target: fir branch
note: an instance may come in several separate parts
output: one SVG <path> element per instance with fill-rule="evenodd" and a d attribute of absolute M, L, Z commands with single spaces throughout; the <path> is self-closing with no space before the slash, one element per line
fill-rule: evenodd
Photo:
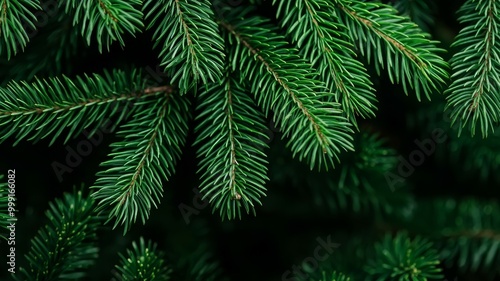
<path fill-rule="evenodd" d="M 419 102 L 422 92 L 430 100 L 430 93 L 439 89 L 448 77 L 447 68 L 447 63 L 435 53 L 444 51 L 434 45 L 439 42 L 428 39 L 426 34 L 415 24 L 403 17 L 397 15 L 397 11 L 392 6 L 375 2 L 365 2 L 358 0 L 333 0 L 338 9 L 333 17 L 339 18 L 346 27 L 352 41 L 354 41 L 361 53 L 366 56 L 368 61 L 374 60 L 376 70 L 380 75 L 380 68 L 387 68 L 387 72 L 392 83 L 402 83 L 405 93 L 409 94 L 413 88 Z"/>
<path fill-rule="evenodd" d="M 311 62 L 320 73 L 321 80 L 325 82 L 327 87 L 335 93 L 335 101 L 340 103 L 347 118 L 357 127 L 356 116 L 366 118 L 374 116 L 376 98 L 366 70 L 361 63 L 353 58 L 355 54 L 353 50 L 354 46 L 349 42 L 345 27 L 331 20 L 331 16 L 334 6 L 327 0 L 301 0 L 287 1 L 281 0 L 278 5 L 277 16 L 281 19 L 280 24 L 300 49 L 300 54 Z M 276 4 L 276 0 L 272 2 Z"/>
<path fill-rule="evenodd" d="M 127 257 L 119 253 L 120 259 L 120 265 L 115 266 L 119 273 L 115 276 L 121 281 L 134 281 L 139 280 L 150 281 L 166 281 L 170 280 L 170 274 L 172 270 L 166 264 L 166 262 L 163 257 L 164 253 L 157 250 L 157 245 L 152 243 L 150 240 L 146 243 L 143 237 L 140 236 L 139 245 L 134 241 L 132 244 L 132 250 L 127 249 Z"/>
<path fill-rule="evenodd" d="M 483 138 L 498 125 L 500 118 L 500 99 L 499 95 L 500 87 L 500 66 L 499 62 L 500 52 L 499 36 L 500 20 L 499 13 L 500 3 L 494 0 L 482 1 L 468 0 L 459 11 L 462 15 L 458 20 L 467 26 L 461 30 L 452 46 L 461 50 L 450 59 L 453 72 L 452 83 L 447 91 L 447 108 L 451 108 L 452 124 L 456 123 L 460 124 L 459 136 L 463 127 L 470 125 L 471 135 L 475 135 L 476 125 L 480 128 Z"/>
<path fill-rule="evenodd" d="M 155 96 L 137 103 L 138 108 L 131 120 L 121 126 L 117 134 L 123 140 L 110 145 L 114 148 L 110 154 L 113 158 L 101 164 L 108 169 L 98 173 L 98 179 L 92 188 L 97 190 L 92 196 L 99 201 L 98 209 L 108 215 L 108 221 L 115 219 L 114 228 L 119 224 L 125 224 L 125 233 L 139 216 L 144 224 L 149 215 L 152 205 L 156 207 L 162 195 L 162 180 L 166 180 L 173 174 L 175 163 L 180 157 L 181 149 L 185 142 L 188 129 L 187 125 L 189 117 L 188 107 L 189 103 L 187 99 L 172 93 L 172 89 L 168 87 L 159 92 L 155 92 Z M 161 87 L 154 90 L 161 90 Z"/>
<path fill-rule="evenodd" d="M 41 10 L 40 4 L 39 0 L 0 0 L 0 34 L 1 38 L 0 43 L 0 54 L 7 54 L 7 58 L 9 59 L 18 52 L 19 46 L 23 51 L 30 39 L 26 31 L 26 28 L 36 30 L 35 26 L 36 18 L 34 14 L 34 10 Z"/>
<path fill-rule="evenodd" d="M 93 34 L 96 38 L 99 51 L 102 52 L 103 46 L 109 51 L 110 44 L 114 41 L 118 41 L 122 47 L 125 45 L 122 35 L 125 33 L 135 36 L 135 33 L 140 31 L 143 27 L 142 17 L 143 17 L 142 11 L 136 7 L 142 4 L 142 0 L 68 0 L 60 2 L 60 6 L 65 5 L 66 14 L 74 10 L 74 14 L 73 26 L 80 24 L 81 34 L 90 46 Z"/>
<path fill-rule="evenodd" d="M 129 115 L 127 110 L 120 111 L 120 101 L 124 102 L 138 99 L 146 87 L 145 80 L 140 72 L 134 71 L 127 73 L 120 71 L 114 71 L 110 73 L 105 71 L 103 76 L 95 74 L 91 77 L 87 76 L 70 79 L 64 76 L 60 78 L 51 78 L 47 80 L 37 80 L 31 83 L 13 81 L 4 88 L 0 88 L 0 142 L 10 137 L 15 137 L 15 145 L 26 138 L 35 142 L 44 138 L 51 137 L 50 145 L 61 136 L 64 129 L 69 128 L 64 142 L 66 142 L 86 129 L 90 130 L 92 135 L 107 119 L 117 116 L 115 125 L 119 123 Z"/>
<path fill-rule="evenodd" d="M 269 137 L 263 133 L 265 130 L 263 114 L 255 110 L 253 101 L 245 92 L 241 84 L 232 78 L 226 77 L 223 81 L 209 85 L 207 90 L 202 92 L 198 98 L 199 103 L 198 108 L 200 112 L 196 119 L 202 120 L 196 128 L 198 134 L 195 144 L 201 144 L 196 155 L 201 159 L 199 163 L 199 172 L 201 172 L 201 181 L 200 188 L 205 198 L 209 198 L 213 204 L 214 210 L 219 209 L 221 217 L 231 219 L 237 217 L 241 218 L 241 208 L 243 207 L 248 214 L 251 210 L 255 214 L 255 203 L 261 204 L 259 197 L 265 196 L 264 182 L 268 181 L 266 156 L 262 150 L 267 147 L 265 141 Z"/>
<path fill-rule="evenodd" d="M 96 243 L 97 237 L 96 233 L 101 221 L 94 211 L 94 202 L 91 198 L 83 197 L 82 192 L 79 191 L 74 194 L 65 194 L 63 200 L 57 199 L 52 203 L 49 204 L 50 207 L 46 214 L 50 222 L 38 231 L 38 235 L 31 240 L 31 247 L 30 252 L 25 256 L 29 263 L 29 268 L 25 268 L 21 267 L 18 274 L 13 275 L 15 280 L 29 281 L 52 280 L 78 280 L 86 275 L 86 269 L 93 265 L 98 255 L 98 249 Z"/>
<path fill-rule="evenodd" d="M 314 167 L 323 168 L 333 167 L 341 150 L 352 150 L 352 131 L 346 119 L 342 116 L 337 103 L 321 101 L 327 96 L 331 95 L 321 81 L 315 80 L 316 74 L 310 65 L 298 55 L 298 50 L 287 48 L 287 43 L 282 36 L 278 35 L 276 26 L 269 25 L 269 21 L 260 17 L 251 17 L 245 18 L 246 11 L 235 9 L 239 14 L 234 14 L 232 18 L 244 18 L 235 25 L 225 21 L 221 21 L 221 25 L 229 34 L 229 39 L 233 47 L 231 53 L 232 68 L 241 70 L 242 79 L 248 79 L 251 83 L 251 90 L 255 95 L 258 102 L 267 115 L 271 109 L 274 113 L 275 124 L 283 131 L 285 137 L 290 137 L 288 144 L 294 157 L 298 154 L 299 160 L 306 160 L 312 170 Z"/>
<path fill-rule="evenodd" d="M 172 79 L 171 83 L 178 84 L 181 95 L 192 89 L 196 89 L 196 85 L 200 80 L 205 84 L 219 81 L 222 76 L 224 55 L 223 50 L 223 41 L 214 19 L 214 14 L 210 7 L 210 2 L 206 0 L 195 1 L 181 0 L 146 0 L 143 9 L 149 23 L 146 29 L 156 28 L 153 37 L 155 41 L 155 47 L 160 46 L 161 50 L 160 54 L 161 64 Z"/>
<path fill-rule="evenodd" d="M 385 280 L 420 280 L 424 281 L 437 279 L 442 280 L 441 268 L 437 267 L 440 263 L 437 251 L 433 248 L 433 244 L 425 239 L 418 237 L 412 239 L 408 238 L 406 234 L 399 233 L 393 238 L 386 234 L 383 240 L 375 245 L 375 256 L 369 262 L 365 269 L 370 276 L 369 280 L 376 280 L 380 281 Z"/>

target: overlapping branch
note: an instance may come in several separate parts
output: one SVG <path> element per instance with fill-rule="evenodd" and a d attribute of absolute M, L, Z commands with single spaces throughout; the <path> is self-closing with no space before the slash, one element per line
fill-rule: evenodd
<path fill-rule="evenodd" d="M 112 149 L 111 158 L 100 165 L 107 169 L 98 173 L 98 178 L 92 189 L 96 190 L 92 195 L 98 202 L 98 210 L 108 215 L 108 221 L 115 219 L 114 227 L 124 223 L 124 232 L 128 231 L 132 223 L 136 221 L 138 217 L 145 223 L 153 206 L 157 207 L 163 192 L 162 181 L 168 180 L 174 171 L 176 161 L 181 157 L 181 149 L 185 143 L 188 129 L 189 109 L 189 101 L 185 98 L 175 94 L 169 89 L 157 92 L 152 96 L 137 103 L 137 110 L 130 120 L 121 126 L 117 134 L 121 141 L 111 144 Z"/>
<path fill-rule="evenodd" d="M 349 42 L 349 38 L 344 26 L 337 22 L 333 21 L 331 17 L 334 6 L 329 0 L 294 0 L 290 1 L 279 1 L 277 17 L 281 19 L 280 24 L 300 50 L 300 54 L 313 64 L 320 74 L 320 80 L 324 81 L 329 90 L 336 94 L 331 100 L 341 103 L 345 116 L 357 127 L 356 117 L 368 118 L 374 116 L 376 98 L 367 71 L 359 61 L 355 59 L 354 46 Z"/>
<path fill-rule="evenodd" d="M 35 30 L 36 17 L 34 12 L 41 9 L 39 0 L 2 0 L 0 3 L 0 54 L 6 54 L 9 59 L 17 53 L 19 49 L 24 49 L 29 41 L 28 29 Z"/>
<path fill-rule="evenodd" d="M 63 76 L 59 78 L 50 78 L 46 80 L 38 79 L 31 83 L 13 81 L 4 88 L 0 88 L 0 142 L 13 137 L 16 144 L 25 139 L 36 141 L 46 138 L 51 138 L 51 143 L 65 134 L 65 142 L 87 130 L 92 134 L 110 118 L 114 118 L 115 123 L 111 126 L 110 130 L 127 117 L 131 111 L 124 109 L 125 102 L 135 100 L 142 95 L 146 84 L 143 74 L 138 71 L 127 72 L 119 71 L 106 72 L 102 75 L 80 76 L 73 79 Z"/>
<path fill-rule="evenodd" d="M 118 41 L 122 47 L 125 45 L 122 35 L 127 34 L 134 35 L 143 28 L 142 11 L 138 8 L 142 4 L 142 0 L 65 0 L 60 2 L 59 6 L 64 6 L 66 13 L 74 12 L 73 25 L 78 25 L 81 30 L 81 33 L 89 46 L 94 37 L 97 41 L 98 48 L 101 53 L 104 46 L 108 51 L 112 42 Z"/>
<path fill-rule="evenodd" d="M 201 181 L 200 188 L 205 197 L 210 199 L 215 209 L 219 209 L 221 216 L 231 219 L 241 216 L 241 207 L 248 213 L 252 211 L 255 215 L 255 204 L 261 204 L 259 198 L 265 195 L 265 184 L 268 180 L 267 175 L 267 164 L 266 156 L 263 151 L 267 146 L 265 141 L 269 137 L 264 133 L 266 128 L 263 124 L 263 114 L 255 109 L 254 101 L 248 95 L 240 83 L 235 78 L 227 77 L 222 82 L 211 84 L 206 91 L 202 91 L 198 98 L 199 103 L 198 107 L 199 113 L 197 117 L 200 122 L 196 128 L 198 134 L 195 144 L 200 145 L 197 154 L 199 160 L 199 171 L 201 175 Z"/>
<path fill-rule="evenodd" d="M 222 77 L 224 56 L 223 49 L 223 41 L 214 18 L 214 13 L 208 0 L 193 1 L 183 0 L 146 0 L 143 7 L 146 19 L 149 23 L 147 29 L 156 28 L 154 33 L 155 47 L 161 47 L 159 57 L 162 65 L 171 78 L 171 83 L 178 85 L 181 95 L 190 90 L 196 89 L 198 81 L 204 84 L 211 82 L 216 82 Z"/>
<path fill-rule="evenodd" d="M 458 20 L 467 26 L 462 29 L 453 44 L 459 51 L 451 60 L 451 64 L 453 72 L 451 85 L 447 90 L 447 108 L 451 108 L 451 116 L 453 123 L 460 123 L 460 129 L 468 126 L 473 136 L 478 126 L 483 137 L 487 137 L 488 133 L 492 132 L 500 120 L 500 61 L 500 32 L 500 3 L 494 0 L 482 1 L 475 1 L 469 0 L 459 9 L 462 15 Z"/>
<path fill-rule="evenodd" d="M 57 199 L 52 203 L 49 204 L 49 209 L 46 213 L 49 221 L 38 233 L 31 241 L 31 246 L 30 251 L 25 255 L 28 262 L 28 268 L 20 268 L 19 273 L 12 275 L 15 280 L 24 281 L 53 280 L 75 280 L 84 277 L 88 268 L 94 264 L 98 256 L 97 237 L 97 232 L 98 228 L 102 222 L 95 212 L 94 200 L 88 197 L 84 197 L 80 190 L 74 194 L 65 194 L 63 200 Z"/>
<path fill-rule="evenodd" d="M 222 26 L 229 34 L 229 41 L 233 46 L 230 56 L 234 70 L 240 70 L 242 79 L 250 81 L 251 91 L 266 114 L 273 110 L 275 123 L 289 140 L 287 144 L 295 157 L 297 154 L 300 160 L 306 160 L 309 164 L 311 169 L 333 167 L 339 153 L 344 150 L 352 150 L 352 131 L 346 119 L 341 114 L 338 103 L 324 101 L 325 96 L 332 95 L 321 81 L 316 80 L 317 75 L 310 64 L 301 58 L 298 54 L 298 50 L 287 47 L 287 43 L 283 37 L 277 34 L 277 28 L 261 17 L 244 15 L 248 11 L 239 11 L 243 14 L 234 15 L 234 18 L 242 18 L 237 26 L 225 21 L 220 22 Z"/>
<path fill-rule="evenodd" d="M 367 58 L 368 62 L 373 61 L 378 74 L 385 67 L 392 83 L 401 83 L 406 94 L 414 92 L 419 102 L 423 93 L 429 99 L 432 92 L 440 90 L 448 77 L 448 64 L 437 54 L 444 51 L 436 46 L 437 41 L 430 40 L 426 34 L 415 24 L 403 17 L 397 15 L 397 11 L 391 6 L 376 2 L 366 2 L 358 0 L 332 0 L 336 7 L 335 14 L 347 28 L 351 41 L 355 43 L 361 53 Z"/>

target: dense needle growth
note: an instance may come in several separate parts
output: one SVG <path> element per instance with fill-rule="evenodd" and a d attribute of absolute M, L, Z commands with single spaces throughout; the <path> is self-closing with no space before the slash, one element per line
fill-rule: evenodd
<path fill-rule="evenodd" d="M 303 273 L 275 269 L 283 274 L 261 276 L 260 280 L 443 280 L 450 276 L 492 279 L 500 275 L 500 210 L 496 201 L 450 196 L 421 196 L 419 187 L 427 185 L 431 177 L 409 178 L 423 162 L 446 166 L 465 179 L 490 185 L 500 182 L 497 136 L 500 117 L 500 0 L 468 0 L 461 3 L 457 18 L 461 29 L 450 46 L 435 39 L 434 1 L 422 0 L 373 1 L 351 0 L 265 0 L 261 1 L 185 0 L 0 0 L 0 140 L 15 146 L 41 142 L 50 146 L 67 146 L 83 136 L 96 140 L 104 128 L 112 137 L 108 155 L 101 160 L 94 180 L 76 188 L 66 187 L 63 197 L 51 198 L 43 225 L 37 233 L 30 233 L 30 251 L 17 254 L 16 280 L 85 280 L 103 272 L 118 280 L 222 280 L 227 277 L 212 248 L 202 241 L 202 234 L 210 232 L 210 223 L 193 226 L 199 236 L 189 236 L 175 221 L 199 214 L 206 204 L 221 221 L 235 221 L 242 225 L 252 216 L 274 209 L 298 208 L 287 219 L 310 215 L 317 207 L 327 219 L 350 218 L 355 229 L 339 225 L 330 231 L 341 245 L 322 262 L 308 263 L 296 260 Z M 163 213 L 162 226 L 169 234 L 158 241 L 144 238 L 140 227 L 147 227 L 157 210 L 181 190 L 191 190 L 191 179 L 176 179 L 179 162 L 196 161 L 195 191 L 200 193 L 193 206 L 180 205 L 174 216 Z M 83 74 L 76 66 L 82 57 L 99 58 L 146 38 L 153 43 L 145 52 L 154 54 L 161 75 L 151 76 L 151 71 L 123 60 Z M 406 111 L 406 126 L 390 134 L 376 122 L 379 108 L 392 108 L 381 90 L 383 82 L 402 95 L 417 108 Z M 414 142 L 420 150 L 400 156 L 390 136 L 406 134 L 428 134 Z M 8 239 L 8 186 L 0 174 L 0 223 L 3 238 Z M 305 196 L 295 203 L 280 201 L 277 186 L 289 186 Z M 107 249 L 98 233 L 114 233 L 120 253 Z M 101 256 L 113 254 L 116 267 L 98 271 Z M 59 163 L 52 166 L 58 178 L 79 168 Z M 190 237 L 200 246 L 180 251 L 172 241 L 181 241 Z M 25 210 L 18 210 L 19 221 L 23 221 Z"/>

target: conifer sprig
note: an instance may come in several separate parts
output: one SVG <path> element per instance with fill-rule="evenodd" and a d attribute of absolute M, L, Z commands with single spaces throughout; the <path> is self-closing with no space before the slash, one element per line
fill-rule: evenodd
<path fill-rule="evenodd" d="M 440 90 L 448 76 L 448 65 L 437 53 L 445 51 L 435 46 L 437 41 L 430 40 L 426 34 L 414 23 L 401 16 L 397 15 L 398 11 L 392 6 L 376 2 L 368 2 L 357 0 L 332 0 L 337 7 L 333 16 L 340 19 L 347 28 L 351 40 L 355 43 L 359 50 L 367 59 L 369 64 L 373 59 L 376 71 L 380 74 L 381 68 L 385 68 L 392 83 L 401 83 L 406 94 L 414 91 L 419 102 L 423 93 L 429 100 L 431 92 Z"/>
<path fill-rule="evenodd" d="M 144 12 L 149 23 L 147 29 L 155 27 L 154 38 L 156 47 L 160 46 L 161 50 L 159 55 L 162 65 L 171 78 L 171 83 L 178 85 L 181 95 L 190 90 L 195 90 L 198 82 L 205 84 L 218 81 L 222 76 L 224 56 L 223 49 L 223 41 L 215 21 L 214 13 L 208 0 L 191 1 L 185 0 L 146 0 L 144 4 Z"/>
<path fill-rule="evenodd" d="M 160 281 L 166 281 L 170 280 L 170 274 L 172 269 L 167 266 L 163 256 L 165 254 L 157 249 L 157 245 L 148 240 L 147 244 L 143 237 L 140 237 L 138 245 L 135 241 L 132 244 L 132 250 L 127 249 L 127 256 L 125 256 L 120 253 L 120 265 L 116 266 L 119 274 L 115 276 L 121 281 L 149 280 Z"/>
<path fill-rule="evenodd" d="M 127 73 L 120 71 L 105 72 L 104 75 L 80 76 L 73 79 L 63 76 L 59 78 L 50 78 L 46 80 L 36 79 L 34 83 L 19 82 L 13 81 L 5 87 L 0 89 L 0 142 L 11 137 L 15 138 L 15 145 L 24 139 L 35 141 L 46 138 L 51 138 L 50 145 L 65 133 L 65 142 L 87 129 L 92 134 L 107 120 L 112 117 L 116 117 L 116 124 L 128 116 L 128 110 L 120 110 L 120 101 L 130 101 L 138 98 L 145 87 L 145 81 L 140 72 L 134 71 Z"/>
<path fill-rule="evenodd" d="M 98 249 L 96 241 L 97 237 L 96 233 L 99 226 L 102 222 L 95 212 L 95 207 L 93 199 L 83 196 L 81 190 L 73 194 L 65 194 L 63 200 L 57 199 L 49 204 L 49 209 L 46 214 L 49 221 L 38 233 L 31 241 L 31 248 L 26 257 L 29 264 L 28 268 L 20 268 L 20 272 L 13 275 L 14 279 L 20 281 L 61 280 L 76 280 L 86 276 L 86 269 L 93 265 L 98 255 Z"/>
<path fill-rule="evenodd" d="M 121 126 L 117 134 L 122 140 L 111 145 L 112 149 L 111 158 L 100 165 L 108 169 L 98 173 L 98 179 L 92 188 L 97 191 L 91 195 L 98 201 L 98 210 L 108 214 L 108 221 L 115 219 L 114 227 L 120 224 L 125 224 L 124 232 L 128 231 L 131 224 L 135 222 L 138 216 L 144 224 L 149 215 L 152 206 L 157 207 L 163 192 L 162 181 L 167 180 L 173 174 L 175 164 L 181 155 L 181 149 L 185 143 L 188 129 L 189 109 L 189 101 L 185 98 L 173 93 L 171 87 L 166 87 L 161 91 L 156 91 L 155 96 L 136 103 L 137 109 L 131 120 Z"/>
<path fill-rule="evenodd" d="M 287 144 L 294 156 L 298 155 L 299 160 L 304 160 L 309 163 L 311 169 L 333 167 L 338 158 L 338 154 L 344 150 L 352 150 L 352 130 L 349 123 L 341 114 L 338 103 L 324 101 L 326 97 L 333 95 L 321 81 L 316 80 L 317 75 L 311 65 L 298 55 L 298 50 L 289 48 L 285 39 L 279 35 L 276 27 L 270 24 L 268 20 L 257 16 L 245 17 L 248 9 L 240 14 L 233 14 L 232 18 L 241 18 L 236 25 L 221 20 L 221 25 L 229 33 L 228 38 L 233 47 L 230 56 L 233 70 L 240 70 L 242 79 L 250 81 L 251 91 L 266 114 L 273 111 L 275 123 L 289 140 Z"/>
<path fill-rule="evenodd" d="M 354 46 L 349 42 L 349 38 L 345 27 L 331 19 L 332 10 L 336 7 L 329 1 L 323 0 L 294 0 L 288 1 L 282 0 L 278 1 L 274 0 L 274 4 L 278 3 L 277 17 L 281 19 L 280 24 L 300 50 L 300 54 L 312 63 L 315 68 L 319 71 L 321 80 L 325 82 L 329 90 L 335 93 L 334 100 L 342 105 L 342 110 L 350 122 L 357 126 L 356 117 L 360 116 L 364 118 L 374 117 L 376 99 L 368 73 L 362 64 L 354 58 Z"/>
<path fill-rule="evenodd" d="M 8 59 L 9 59 L 18 52 L 19 48 L 24 49 L 29 41 L 30 39 L 27 32 L 27 29 L 35 30 L 36 17 L 33 12 L 41 9 L 39 0 L 0 0 L 0 54 L 2 55 L 6 54 Z"/>
<path fill-rule="evenodd" d="M 197 119 L 201 121 L 196 128 L 198 134 L 195 144 L 200 146 L 197 153 L 199 160 L 199 172 L 201 172 L 201 181 L 200 188 L 205 197 L 210 199 L 214 210 L 219 209 L 221 217 L 231 219 L 237 217 L 241 218 L 241 208 L 245 208 L 246 214 L 251 211 L 255 214 L 255 204 L 261 204 L 259 198 L 265 195 L 265 184 L 268 180 L 267 175 L 267 161 L 263 149 L 267 147 L 266 142 L 268 136 L 263 133 L 266 129 L 263 114 L 255 109 L 254 101 L 250 98 L 240 83 L 234 78 L 226 77 L 222 82 L 211 84 L 206 91 L 202 91 L 198 98 L 199 103 L 198 108 L 199 112 Z"/>
<path fill-rule="evenodd" d="M 468 125 L 473 136 L 478 126 L 484 138 L 497 126 L 500 119 L 500 42 L 500 3 L 494 0 L 480 1 L 469 0 L 458 10 L 462 15 L 458 21 L 467 26 L 460 31 L 453 44 L 459 51 L 451 60 L 452 71 L 452 83 L 447 90 L 447 108 L 451 108 L 452 124 L 459 122 L 460 126 L 459 135 L 462 129 Z"/>
<path fill-rule="evenodd" d="M 125 45 L 122 35 L 126 33 L 133 35 L 138 32 L 143 28 L 142 12 L 139 7 L 142 3 L 142 0 L 68 0 L 60 2 L 60 5 L 65 5 L 65 9 L 66 13 L 74 12 L 73 25 L 79 25 L 82 35 L 89 46 L 93 37 L 97 40 L 98 49 L 101 53 L 104 45 L 108 51 L 112 42 L 118 41 L 121 46 Z"/>
<path fill-rule="evenodd" d="M 443 276 L 439 267 L 439 256 L 437 250 L 433 248 L 433 243 L 420 237 L 416 237 L 411 240 L 405 233 L 398 233 L 395 237 L 385 236 L 383 240 L 375 245 L 375 256 L 369 262 L 365 269 L 370 276 L 368 280 L 388 281 L 393 280 L 418 280 L 422 281 L 429 280 L 442 280 Z"/>

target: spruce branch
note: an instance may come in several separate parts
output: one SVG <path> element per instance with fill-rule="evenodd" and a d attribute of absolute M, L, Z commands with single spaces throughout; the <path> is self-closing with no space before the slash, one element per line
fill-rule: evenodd
<path fill-rule="evenodd" d="M 286 31 L 288 35 L 300 50 L 300 54 L 308 60 L 319 72 L 320 80 L 324 81 L 329 90 L 335 93 L 335 101 L 341 104 L 345 115 L 357 128 L 356 116 L 367 118 L 375 116 L 374 112 L 376 99 L 368 73 L 362 64 L 354 58 L 354 47 L 350 42 L 344 26 L 331 20 L 332 10 L 335 8 L 330 1 L 322 0 L 305 0 L 281 1 L 273 0 L 274 5 L 278 2 L 277 18 L 281 18 L 280 24 Z"/>
<path fill-rule="evenodd" d="M 112 42 L 118 41 L 121 46 L 125 45 L 122 35 L 126 33 L 133 35 L 133 36 L 143 28 L 142 13 L 138 6 L 142 4 L 142 0 L 66 0 L 59 3 L 60 6 L 65 5 L 65 13 L 74 12 L 73 26 L 79 25 L 82 35 L 90 46 L 93 35 L 96 38 L 99 51 L 102 52 L 104 45 L 108 51 Z"/>
<path fill-rule="evenodd" d="M 279 35 L 276 27 L 270 24 L 268 20 L 257 16 L 245 17 L 246 10 L 234 9 L 241 13 L 232 18 L 242 18 L 237 25 L 224 21 L 219 22 L 228 34 L 228 39 L 232 47 L 230 56 L 233 70 L 240 70 L 242 79 L 248 79 L 251 84 L 251 91 L 266 114 L 273 110 L 275 123 L 290 140 L 287 144 L 293 153 L 294 158 L 297 154 L 300 160 L 306 160 L 312 170 L 315 166 L 320 169 L 334 166 L 335 160 L 338 161 L 338 154 L 343 150 L 352 150 L 352 130 L 349 123 L 341 114 L 338 103 L 323 101 L 325 97 L 332 95 L 323 83 L 315 79 L 317 75 L 310 64 L 298 55 L 298 50 L 288 48 L 285 39 Z"/>
<path fill-rule="evenodd" d="M 101 223 L 101 220 L 94 211 L 95 208 L 93 199 L 83 196 L 81 190 L 72 194 L 65 193 L 63 200 L 57 199 L 49 204 L 49 209 L 46 213 L 49 221 L 38 233 L 31 241 L 31 248 L 26 257 L 29 264 L 28 268 L 21 267 L 18 274 L 12 275 L 15 280 L 23 281 L 56 280 L 76 280 L 86 276 L 86 269 L 93 265 L 98 254 L 96 231 Z"/>
<path fill-rule="evenodd" d="M 478 125 L 484 139 L 490 131 L 492 133 L 500 118 L 500 99 L 499 95 L 500 87 L 500 65 L 499 61 L 500 53 L 499 36 L 500 20 L 500 3 L 494 0 L 482 1 L 475 1 L 469 0 L 458 10 L 462 15 L 458 20 L 467 26 L 461 30 L 452 46 L 458 48 L 459 52 L 452 57 L 451 64 L 453 72 L 451 85 L 447 91 L 447 105 L 446 109 L 451 108 L 452 126 L 455 122 L 460 124 L 459 136 L 464 127 L 469 126 L 472 135 L 474 135 Z"/>
<path fill-rule="evenodd" d="M 127 102 L 138 99 L 142 95 L 142 91 L 146 86 L 146 81 L 141 73 L 137 71 L 125 72 L 116 70 L 111 72 L 105 71 L 103 76 L 95 74 L 90 77 L 86 75 L 84 77 L 78 76 L 74 79 L 63 76 L 59 78 L 50 78 L 46 80 L 37 79 L 32 83 L 11 81 L 6 87 L 0 89 L 0 142 L 10 137 L 15 137 L 15 145 L 26 138 L 31 141 L 37 141 L 47 137 L 51 138 L 50 146 L 62 135 L 64 129 L 69 128 L 64 142 L 82 133 L 84 129 L 89 129 L 91 135 L 107 120 L 112 117 L 116 117 L 115 123 L 119 123 L 130 114 L 127 110 L 120 111 L 120 106 Z"/>
<path fill-rule="evenodd" d="M 155 41 L 155 47 L 161 46 L 160 54 L 161 64 L 172 79 L 171 83 L 178 84 L 181 95 L 192 89 L 196 89 L 196 85 L 200 80 L 204 84 L 211 82 L 216 82 L 222 77 L 223 67 L 223 41 L 214 18 L 214 13 L 208 0 L 193 1 L 183 0 L 146 0 L 143 7 L 146 18 L 149 22 L 147 29 L 156 28 L 153 37 Z"/>
<path fill-rule="evenodd" d="M 163 257 L 164 253 L 157 250 L 157 245 L 152 243 L 149 239 L 146 243 L 143 237 L 140 237 L 138 245 L 135 241 L 132 244 L 132 250 L 127 249 L 127 256 L 125 256 L 120 253 L 120 265 L 115 266 L 119 273 L 115 276 L 121 281 L 135 281 L 137 280 L 166 281 L 170 280 L 170 274 L 172 270 L 166 264 L 166 262 Z"/>
<path fill-rule="evenodd" d="M 200 146 L 196 154 L 199 159 L 199 171 L 201 175 L 201 181 L 200 188 L 205 198 L 209 198 L 214 210 L 219 209 L 221 217 L 231 219 L 237 217 L 241 218 L 241 208 L 243 207 L 248 214 L 250 210 L 255 214 L 255 204 L 261 204 L 259 197 L 265 196 L 265 190 L 264 184 L 268 181 L 267 174 L 267 161 L 263 149 L 267 147 L 265 130 L 263 114 L 255 109 L 254 101 L 248 96 L 243 87 L 236 79 L 227 76 L 222 82 L 209 84 L 207 91 L 202 91 L 198 98 L 198 108 L 200 112 L 196 118 L 202 121 L 195 127 L 198 134 L 195 144 Z"/>
<path fill-rule="evenodd" d="M 414 91 L 419 102 L 423 92 L 429 100 L 432 92 L 440 89 L 448 77 L 447 64 L 437 53 L 442 52 L 440 48 L 436 47 L 437 41 L 430 40 L 426 34 L 414 23 L 403 17 L 397 15 L 397 10 L 392 6 L 376 2 L 366 2 L 358 0 L 333 0 L 337 8 L 333 16 L 341 21 L 346 27 L 351 39 L 357 46 L 362 55 L 366 56 L 368 62 L 374 61 L 376 70 L 380 74 L 381 68 L 387 68 L 387 72 L 392 83 L 402 83 L 406 95 Z"/>
<path fill-rule="evenodd" d="M 37 19 L 33 12 L 36 10 L 41 10 L 40 4 L 39 0 L 0 0 L 0 34 L 1 38 L 0 43 L 0 54 L 7 54 L 7 58 L 9 59 L 18 52 L 20 46 L 23 51 L 30 39 L 26 31 L 26 28 L 36 30 L 35 25 L 34 25 Z"/>
<path fill-rule="evenodd" d="M 97 173 L 98 178 L 93 187 L 97 191 L 92 195 L 98 202 L 98 210 L 108 215 L 108 221 L 115 219 L 114 227 L 120 224 L 125 224 L 124 232 L 128 231 L 131 225 L 139 216 L 144 224 L 148 217 L 152 206 L 157 207 L 162 195 L 162 180 L 166 180 L 173 174 L 175 163 L 181 156 L 181 149 L 185 142 L 188 130 L 189 108 L 189 103 L 187 99 L 173 93 L 171 88 L 167 87 L 162 91 L 156 92 L 163 88 L 154 88 L 155 95 L 137 103 L 137 109 L 131 120 L 121 126 L 117 134 L 123 140 L 110 145 L 112 149 L 111 158 L 100 165 L 108 169 Z"/>
<path fill-rule="evenodd" d="M 409 280 L 442 280 L 443 276 L 441 270 L 438 266 L 440 264 L 438 252 L 434 249 L 434 245 L 429 241 L 420 237 L 416 237 L 411 240 L 405 233 L 399 233 L 393 238 L 386 234 L 383 240 L 375 245 L 375 256 L 369 262 L 365 269 L 370 276 L 369 280 Z"/>

